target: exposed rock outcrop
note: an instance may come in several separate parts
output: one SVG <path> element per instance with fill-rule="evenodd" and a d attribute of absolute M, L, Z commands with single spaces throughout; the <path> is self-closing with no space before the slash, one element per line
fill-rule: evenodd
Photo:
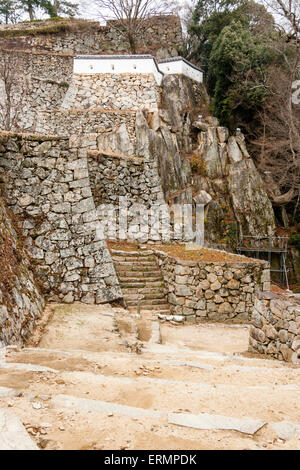
<path fill-rule="evenodd" d="M 156 131 L 162 136 L 169 151 L 159 154 L 160 172 L 166 197 L 175 196 L 176 202 L 190 202 L 189 194 L 191 193 L 195 203 L 204 203 L 206 213 L 206 240 L 214 243 L 226 240 L 227 222 L 237 223 L 240 234 L 258 236 L 273 235 L 275 230 L 275 219 L 272 205 L 265 190 L 263 182 L 247 150 L 244 136 L 238 129 L 235 136 L 230 136 L 228 129 L 220 126 L 217 119 L 207 115 L 207 98 L 203 85 L 196 84 L 185 77 L 175 75 L 164 77 L 162 97 L 162 109 L 159 110 L 160 126 L 155 122 Z M 207 117 L 202 117 L 201 112 Z"/>

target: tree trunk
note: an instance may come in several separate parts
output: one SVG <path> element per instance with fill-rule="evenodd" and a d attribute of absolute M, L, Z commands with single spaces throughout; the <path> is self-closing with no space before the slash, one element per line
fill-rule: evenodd
<path fill-rule="evenodd" d="M 132 54 L 136 54 L 136 42 L 134 36 L 135 35 L 130 32 L 128 32 L 128 40 L 130 48 Z"/>
<path fill-rule="evenodd" d="M 53 17 L 57 17 L 58 15 L 59 2 L 58 0 L 54 0 L 53 7 Z"/>
<path fill-rule="evenodd" d="M 287 228 L 289 227 L 289 221 L 286 209 L 283 205 L 281 208 L 281 215 L 284 227 Z"/>
<path fill-rule="evenodd" d="M 28 12 L 30 20 L 31 21 L 35 20 L 34 19 L 34 14 L 33 7 L 30 3 L 28 6 Z"/>

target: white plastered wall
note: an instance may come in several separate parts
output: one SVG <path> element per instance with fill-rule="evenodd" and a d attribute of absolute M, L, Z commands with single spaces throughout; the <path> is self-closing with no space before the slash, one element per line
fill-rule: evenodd
<path fill-rule="evenodd" d="M 153 74 L 158 85 L 161 85 L 163 76 L 158 69 L 154 58 L 133 58 L 129 56 L 128 58 L 120 58 L 112 56 L 110 58 L 98 56 L 94 58 L 93 57 L 89 58 L 78 57 L 74 58 L 74 68 L 73 70 L 74 74 L 110 74 L 108 73 L 117 74 L 123 74 L 127 73 L 134 74 Z"/>

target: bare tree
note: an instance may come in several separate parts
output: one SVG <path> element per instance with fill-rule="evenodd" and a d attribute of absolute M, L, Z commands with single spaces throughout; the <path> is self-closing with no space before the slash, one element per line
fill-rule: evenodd
<path fill-rule="evenodd" d="M 254 129 L 255 137 L 252 142 L 258 165 L 265 175 L 265 180 L 273 205 L 281 207 L 282 216 L 285 226 L 289 225 L 285 209 L 286 205 L 292 203 L 295 217 L 300 197 L 300 99 L 298 104 L 293 98 L 293 84 L 298 83 L 296 79 L 300 72 L 298 51 L 295 45 L 293 55 L 289 46 L 290 54 L 284 53 L 289 60 L 285 63 L 285 67 L 273 66 L 269 69 L 266 85 L 269 91 L 270 96 L 257 115 L 257 120 L 261 125 Z"/>
<path fill-rule="evenodd" d="M 109 20 L 116 20 L 111 22 L 111 26 L 116 28 L 128 42 L 132 53 L 136 54 L 138 38 L 141 34 L 142 30 L 146 28 L 147 22 L 152 16 L 174 12 L 178 8 L 178 4 L 176 0 L 164 1 L 160 2 L 159 0 L 95 0 L 100 18 L 106 21 Z"/>
<path fill-rule="evenodd" d="M 300 39 L 300 4 L 299 0 L 262 0 L 268 9 L 272 11 L 277 21 L 277 24 L 283 28 L 296 39 L 296 38 Z"/>
<path fill-rule="evenodd" d="M 0 25 L 3 21 L 6 24 L 12 23 L 13 24 L 17 23 L 20 19 L 22 14 L 19 3 L 15 0 L 0 0 Z"/>
<path fill-rule="evenodd" d="M 17 59 L 11 52 L 2 51 L 0 58 L 0 127 L 5 130 L 10 130 L 13 128 L 18 128 L 18 116 L 22 109 L 23 104 L 26 97 L 28 87 L 24 76 L 23 75 Z"/>
<path fill-rule="evenodd" d="M 268 70 L 264 85 L 268 91 L 269 97 L 258 113 L 255 122 L 260 122 L 259 126 L 251 127 L 253 150 L 259 167 L 265 174 L 265 181 L 274 206 L 280 207 L 283 221 L 285 226 L 289 225 L 286 207 L 293 212 L 293 221 L 299 206 L 300 198 L 300 101 L 296 99 L 300 93 L 300 5 L 299 0 L 263 0 L 264 5 L 274 14 L 278 35 L 272 35 L 272 47 L 278 59 Z"/>

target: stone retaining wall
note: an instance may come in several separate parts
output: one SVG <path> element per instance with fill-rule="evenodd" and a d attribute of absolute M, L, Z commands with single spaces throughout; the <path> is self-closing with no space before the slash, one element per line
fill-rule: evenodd
<path fill-rule="evenodd" d="M 149 208 L 154 204 L 164 203 L 164 199 L 158 172 L 157 161 L 146 162 L 141 159 L 135 158 L 129 159 L 99 154 L 95 158 L 91 153 L 88 160 L 92 191 L 97 208 L 101 204 L 112 204 L 114 205 L 119 203 L 119 197 L 127 197 L 128 207 L 134 204 L 142 204 Z"/>
<path fill-rule="evenodd" d="M 123 111 L 119 110 L 97 109 L 92 109 L 84 110 L 80 109 L 60 110 L 57 109 L 49 111 L 43 111 L 38 114 L 35 128 L 35 132 L 47 135 L 51 134 L 61 136 L 77 135 L 82 134 L 100 133 L 109 129 L 113 129 L 125 123 L 131 141 L 135 142 L 135 127 L 136 113 L 128 110 Z"/>
<path fill-rule="evenodd" d="M 137 139 L 136 147 L 129 137 L 124 123 L 117 130 L 100 134 L 94 133 L 67 137 L 4 133 L 0 134 L 0 176 L 4 189 L 4 196 L 14 213 L 18 215 L 30 256 L 34 261 L 38 277 L 43 285 L 44 292 L 54 300 L 69 302 L 76 300 L 99 303 L 114 300 L 122 297 L 117 278 L 105 241 L 97 240 L 96 231 L 99 227 L 99 222 L 107 221 L 107 207 L 112 208 L 117 231 L 119 228 L 119 198 L 126 196 L 126 208 L 129 212 L 127 228 L 133 238 L 137 235 L 141 241 L 145 241 L 145 234 L 140 224 L 145 210 L 150 212 L 152 205 L 164 204 L 164 197 L 159 176 L 157 159 L 155 154 L 135 156 L 144 141 Z M 110 235 L 111 224 L 104 224 L 104 235 L 106 239 L 115 238 L 114 234 Z M 160 240 L 159 232 L 164 228 L 161 226 L 149 236 L 150 240 Z M 117 154 L 111 154 L 109 150 L 113 144 Z"/>
<path fill-rule="evenodd" d="M 261 293 L 255 300 L 253 312 L 251 318 L 252 327 L 250 334 L 250 341 L 249 350 L 253 352 L 257 352 L 268 355 L 280 360 L 291 361 L 300 365 L 300 306 L 294 299 L 283 295 Z"/>
<path fill-rule="evenodd" d="M 62 109 L 83 109 L 98 108 L 107 109 L 136 110 L 141 109 L 151 111 L 157 111 L 159 102 L 159 88 L 152 74 L 132 74 L 128 73 L 118 74 L 110 73 L 112 74 L 97 74 L 93 75 L 83 74 L 74 74 L 72 81 L 61 106 Z"/>
<path fill-rule="evenodd" d="M 73 56 L 51 55 L 44 53 L 32 53 L 29 51 L 5 51 L 0 49 L 0 104 L 5 111 L 7 99 L 11 98 L 11 118 L 12 124 L 10 129 L 24 130 L 28 131 L 35 131 L 38 113 L 46 110 L 49 112 L 60 107 L 67 92 L 72 75 L 73 67 Z M 1 72 L 3 64 L 7 64 L 5 70 L 10 80 L 12 80 L 12 87 L 10 97 L 5 92 L 4 83 L 1 79 Z M 4 116 L 0 118 L 0 129 L 5 129 L 5 119 L 6 114 L 4 110 Z"/>
<path fill-rule="evenodd" d="M 45 50 L 55 52 L 65 52 L 77 54 L 122 53 L 131 53 L 129 45 L 125 38 L 117 29 L 114 21 L 108 22 L 106 26 L 102 26 L 96 21 L 83 20 L 46 21 L 31 23 L 20 23 L 16 25 L 0 25 L 0 35 L 2 47 L 17 49 Z M 150 52 L 156 55 L 159 59 L 178 55 L 177 48 L 182 42 L 182 31 L 179 17 L 172 15 L 168 16 L 158 16 L 149 18 L 144 27 L 137 38 L 138 53 Z"/>
<path fill-rule="evenodd" d="M 91 190 L 88 170 L 87 149 L 83 146 L 79 148 L 75 146 L 76 140 L 48 136 L 20 135 L 3 132 L 0 136 L 0 175 L 4 190 L 4 197 L 14 213 L 18 215 L 30 256 L 34 261 L 36 272 L 46 294 L 53 300 L 68 302 L 79 300 L 91 303 L 102 303 L 122 297 L 114 267 L 105 241 L 97 241 L 96 232 L 98 218 Z"/>
<path fill-rule="evenodd" d="M 42 313 L 44 306 L 44 300 L 36 281 L 31 270 L 30 262 L 19 235 L 11 214 L 8 210 L 2 198 L 0 196 L 0 347 L 10 344 L 17 344 L 21 346 L 25 343 L 33 329 L 36 321 Z"/>
<path fill-rule="evenodd" d="M 201 320 L 249 322 L 258 290 L 270 290 L 270 275 L 269 264 L 263 261 L 243 262 L 197 262 L 180 260 L 160 251 L 155 251 L 168 291 L 168 300 L 171 305 L 171 311 L 175 320 L 181 321 L 182 319 L 190 321 Z"/>

